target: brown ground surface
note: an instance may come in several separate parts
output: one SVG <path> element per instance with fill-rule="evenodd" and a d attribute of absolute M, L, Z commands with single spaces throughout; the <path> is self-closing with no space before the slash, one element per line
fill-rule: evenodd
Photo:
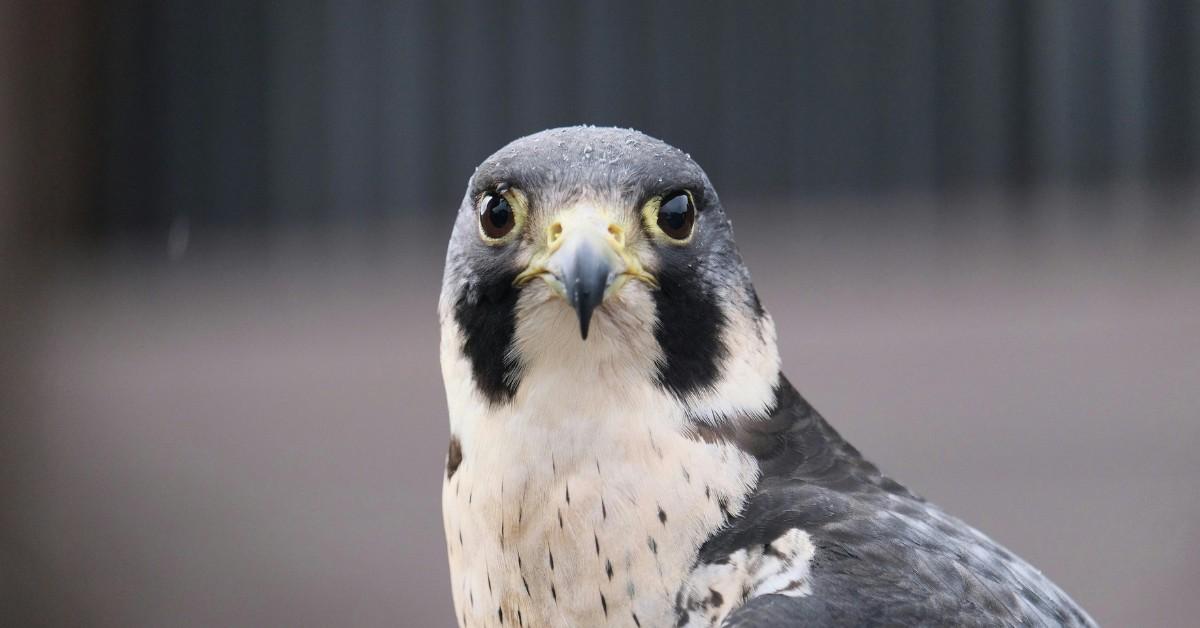
<path fill-rule="evenodd" d="M 8 358 L 10 390 L 25 414 L 10 421 L 8 486 L 18 513 L 9 520 L 18 609 L 53 624 L 116 626 L 247 625 L 449 626 L 452 620 L 440 525 L 439 487 L 447 433 L 434 312 L 446 232 L 442 226 L 400 225 L 384 233 L 197 241 L 181 260 L 170 264 L 158 242 L 136 252 L 64 255 L 33 302 L 36 324 L 23 327 L 25 355 Z M 1200 615 L 1200 252 L 1200 211 L 1162 212 L 1197 196 L 1154 197 L 1112 190 L 1093 194 L 1039 195 L 1024 219 L 998 211 L 998 199 L 902 203 L 906 219 L 882 222 L 853 202 L 837 203 L 836 218 L 815 223 L 803 206 L 768 224 L 735 218 L 740 243 L 765 303 L 777 319 L 786 372 L 799 389 L 847 436 L 891 475 L 979 527 L 1042 568 L 1107 626 L 1193 626 Z"/>

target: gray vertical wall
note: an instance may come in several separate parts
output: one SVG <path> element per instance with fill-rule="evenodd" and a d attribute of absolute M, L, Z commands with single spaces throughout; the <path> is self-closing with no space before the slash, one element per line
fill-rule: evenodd
<path fill-rule="evenodd" d="M 100 10 L 101 44 L 98 52 L 100 183 L 94 226 L 101 231 L 158 228 L 183 215 L 196 224 L 270 226 L 291 222 L 372 223 L 405 213 L 450 211 L 475 163 L 511 138 L 551 126 L 583 122 L 638 127 L 684 148 L 706 166 L 726 195 L 812 195 L 1192 176 L 1200 163 L 1200 4 L 1189 2 L 687 2 L 548 1 L 344 2 L 164 0 L 110 3 Z"/>

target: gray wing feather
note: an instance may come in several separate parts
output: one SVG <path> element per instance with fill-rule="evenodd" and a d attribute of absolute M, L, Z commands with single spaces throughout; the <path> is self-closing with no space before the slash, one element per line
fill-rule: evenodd
<path fill-rule="evenodd" d="M 937 508 L 883 475 L 844 441 L 781 376 L 775 413 L 766 421 L 705 435 L 732 441 L 759 459 L 763 474 L 741 513 L 702 546 L 697 564 L 720 562 L 739 549 L 766 544 L 795 527 L 809 534 L 816 550 L 810 566 L 811 593 L 803 597 L 764 595 L 746 600 L 721 625 L 730 627 L 944 625 L 971 626 L 1095 626 L 1089 616 L 1041 573 L 981 533 Z"/>

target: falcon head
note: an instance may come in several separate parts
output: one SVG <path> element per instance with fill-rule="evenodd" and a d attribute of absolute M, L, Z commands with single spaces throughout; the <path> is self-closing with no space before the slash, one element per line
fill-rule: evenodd
<path fill-rule="evenodd" d="M 439 310 L 443 328 L 443 365 L 448 380 L 454 375 L 446 360 L 468 362 L 473 389 L 490 404 L 506 404 L 521 394 L 534 372 L 555 372 L 554 385 L 586 387 L 603 379 L 612 393 L 649 382 L 700 416 L 766 405 L 779 372 L 773 325 L 761 306 L 733 239 L 731 224 L 706 174 L 686 153 L 636 131 L 616 128 L 572 127 L 544 131 L 512 142 L 481 163 L 468 183 L 450 241 Z"/>

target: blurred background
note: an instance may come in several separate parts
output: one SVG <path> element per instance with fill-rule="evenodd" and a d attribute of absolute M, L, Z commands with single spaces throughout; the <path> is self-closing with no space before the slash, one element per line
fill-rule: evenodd
<path fill-rule="evenodd" d="M 636 127 L 691 152 L 720 190 L 760 293 L 778 323 L 786 373 L 838 428 L 888 472 L 1034 562 L 1108 626 L 1193 626 L 1200 615 L 1200 116 L 1200 5 L 1193 2 L 498 2 L 4 1 L 0 6 L 0 611 L 5 626 L 453 625 L 438 504 L 447 430 L 434 314 L 446 237 L 473 165 L 515 137 L 553 126 L 586 123 Z"/>

